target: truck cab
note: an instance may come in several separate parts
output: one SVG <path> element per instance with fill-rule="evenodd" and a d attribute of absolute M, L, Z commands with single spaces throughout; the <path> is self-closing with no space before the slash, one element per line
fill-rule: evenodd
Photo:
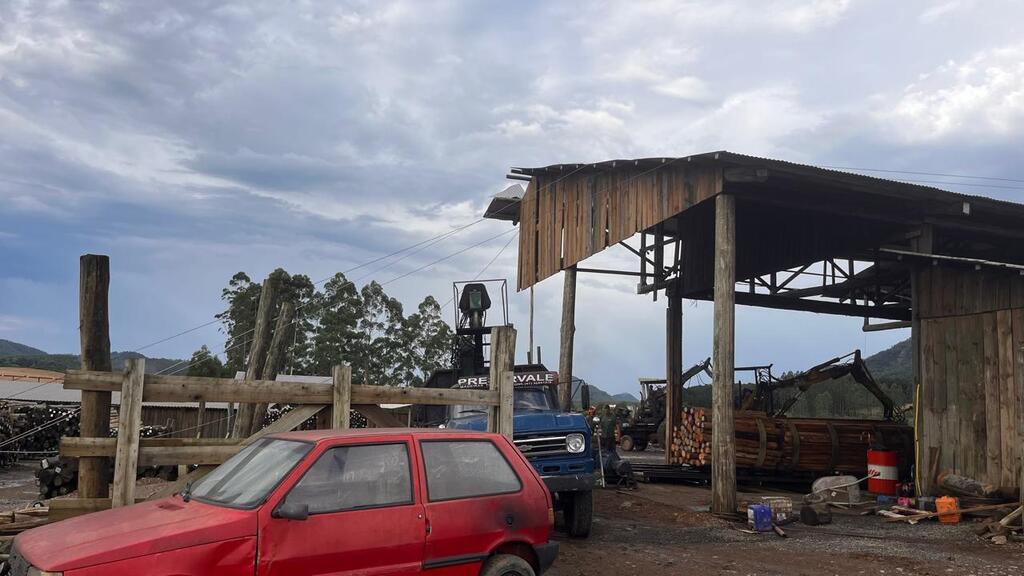
<path fill-rule="evenodd" d="M 557 373 L 544 370 L 542 365 L 516 366 L 514 386 L 513 442 L 534 468 L 553 495 L 556 507 L 563 512 L 566 531 L 573 536 L 583 537 L 589 535 L 592 519 L 592 491 L 596 483 L 595 460 L 591 429 L 583 415 L 563 412 L 557 407 Z M 452 406 L 445 427 L 450 429 L 484 431 L 487 426 L 487 409 L 481 406 Z M 459 378 L 454 388 L 487 388 L 489 384 L 488 376 Z"/>

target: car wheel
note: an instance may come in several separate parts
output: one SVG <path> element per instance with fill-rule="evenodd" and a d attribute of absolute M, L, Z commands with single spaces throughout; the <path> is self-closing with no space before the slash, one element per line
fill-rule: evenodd
<path fill-rule="evenodd" d="M 522 558 L 518 556 L 507 554 L 499 554 L 490 558 L 484 565 L 479 576 L 535 576 L 535 572 L 529 563 Z"/>
<path fill-rule="evenodd" d="M 590 534 L 593 514 L 593 496 L 591 491 L 582 491 L 573 493 L 568 497 L 564 511 L 566 530 L 569 535 L 575 537 L 585 537 Z"/>
<path fill-rule="evenodd" d="M 631 435 L 621 435 L 619 442 L 620 448 L 624 451 L 632 451 L 634 448 L 634 441 Z"/>

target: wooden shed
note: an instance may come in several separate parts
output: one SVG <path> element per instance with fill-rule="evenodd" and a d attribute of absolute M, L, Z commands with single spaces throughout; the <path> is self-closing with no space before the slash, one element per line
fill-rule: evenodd
<path fill-rule="evenodd" d="M 565 269 L 563 348 L 570 350 L 561 370 L 571 376 L 571 342 L 576 273 L 624 274 L 637 278 L 637 293 L 666 296 L 666 374 L 670 380 L 681 376 L 682 298 L 715 301 L 714 357 L 715 383 L 714 509 L 721 511 L 736 509 L 731 398 L 735 304 L 863 317 L 865 330 L 911 327 L 915 355 L 917 466 L 922 491 L 931 491 L 930 469 L 947 468 L 999 485 L 1021 485 L 1021 391 L 1024 386 L 1024 205 L 946 191 L 931 187 L 723 151 L 675 158 L 652 158 L 512 169 L 511 178 L 529 182 L 518 203 L 503 197 L 486 215 L 520 225 L 518 286 L 521 291 Z M 607 249 L 626 250 L 635 257 L 636 267 L 626 270 L 586 268 L 586 259 Z M 669 396 L 668 423 L 676 423 L 680 399 Z"/>

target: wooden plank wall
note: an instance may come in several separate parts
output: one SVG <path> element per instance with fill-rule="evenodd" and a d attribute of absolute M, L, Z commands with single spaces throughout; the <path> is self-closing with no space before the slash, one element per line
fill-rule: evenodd
<path fill-rule="evenodd" d="M 721 169 L 687 164 L 656 168 L 623 167 L 596 173 L 582 173 L 566 176 L 557 174 L 533 176 L 520 206 L 521 227 L 520 232 L 518 289 L 522 290 L 613 245 L 678 214 L 688 208 L 721 192 L 723 183 Z"/>
<path fill-rule="evenodd" d="M 926 459 L 932 447 L 941 447 L 939 469 L 950 469 L 995 485 L 1016 486 L 1020 477 L 1020 447 L 1018 441 L 1018 416 L 1022 408 L 1019 381 L 1024 378 L 1024 366 L 1019 365 L 1017 352 L 1024 343 L 1024 277 L 1008 272 L 947 267 L 930 267 L 918 273 L 918 315 L 920 319 L 919 350 L 920 412 L 919 431 L 923 490 L 930 490 L 931 484 L 925 473 L 933 464 Z"/>

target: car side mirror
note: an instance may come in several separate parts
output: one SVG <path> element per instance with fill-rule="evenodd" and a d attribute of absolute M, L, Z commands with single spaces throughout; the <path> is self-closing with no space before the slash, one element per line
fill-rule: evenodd
<path fill-rule="evenodd" d="M 309 508 L 308 504 L 290 503 L 286 501 L 277 506 L 272 515 L 274 518 L 278 518 L 294 520 L 306 520 L 309 516 Z"/>

